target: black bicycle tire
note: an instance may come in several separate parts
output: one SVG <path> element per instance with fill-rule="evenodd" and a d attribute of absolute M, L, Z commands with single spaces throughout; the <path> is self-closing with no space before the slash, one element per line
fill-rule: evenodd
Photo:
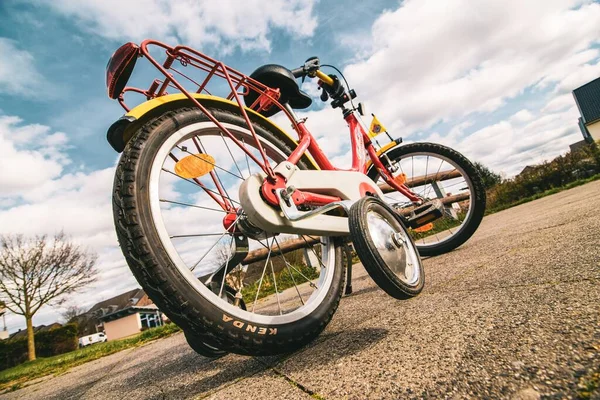
<path fill-rule="evenodd" d="M 417 295 L 422 291 L 425 283 L 425 275 L 423 265 L 417 252 L 417 256 L 420 279 L 417 285 L 413 287 L 401 281 L 392 270 L 391 271 L 377 251 L 373 250 L 375 246 L 368 232 L 369 228 L 367 220 L 368 211 L 373 208 L 381 213 L 382 210 L 387 211 L 390 217 L 395 219 L 405 232 L 413 247 L 415 245 L 406 228 L 402 220 L 395 211 L 395 210 L 383 201 L 375 197 L 365 197 L 353 204 L 349 211 L 349 219 L 350 235 L 359 258 L 364 267 L 377 285 L 389 295 L 397 299 L 403 300 L 408 299 Z"/>
<path fill-rule="evenodd" d="M 242 328 L 255 324 L 237 317 L 233 322 L 225 320 L 223 312 L 196 292 L 184 278 L 177 274 L 153 227 L 149 208 L 148 177 L 154 154 L 169 134 L 191 123 L 207 121 L 207 117 L 197 108 L 182 108 L 159 116 L 146 123 L 135 133 L 123 152 L 116 170 L 113 193 L 113 210 L 117 236 L 127 262 L 135 277 L 158 307 L 175 323 L 194 336 L 224 351 L 247 355 L 271 355 L 290 352 L 309 343 L 322 331 L 332 318 L 342 295 L 345 269 L 341 267 L 341 242 L 334 238 L 335 270 L 332 284 L 323 301 L 310 315 L 291 323 L 261 326 L 253 332 Z M 253 123 L 256 133 L 270 142 L 287 155 L 292 151 L 262 124 Z M 242 116 L 225 110 L 211 109 L 211 113 L 222 122 L 237 124 L 243 127 L 247 126 Z M 306 169 L 306 165 L 299 161 L 298 168 Z M 263 332 L 274 332 L 269 329 L 275 329 L 276 334 L 268 335 Z"/>

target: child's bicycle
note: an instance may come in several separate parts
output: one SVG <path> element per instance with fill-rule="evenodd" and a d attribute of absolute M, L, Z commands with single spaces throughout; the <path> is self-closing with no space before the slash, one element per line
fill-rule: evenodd
<path fill-rule="evenodd" d="M 127 113 L 108 130 L 108 141 L 122 155 L 116 171 L 113 195 L 115 224 L 121 248 L 137 280 L 169 318 L 182 327 L 191 346 L 202 355 L 217 356 L 227 351 L 258 356 L 292 351 L 314 339 L 330 321 L 342 295 L 345 269 L 342 265 L 342 246 L 350 239 L 362 263 L 376 283 L 390 295 L 401 300 L 417 295 L 423 289 L 424 273 L 419 255 L 434 255 L 449 251 L 464 243 L 479 226 L 485 207 L 485 193 L 477 171 L 465 157 L 450 148 L 430 143 L 401 144 L 401 139 L 392 139 L 375 117 L 369 130 L 361 121 L 362 106 L 352 104 L 356 94 L 336 76 L 323 73 L 318 57 L 308 59 L 303 66 L 291 71 L 279 65 L 264 65 L 248 76 L 186 46 L 173 47 L 148 39 L 139 46 L 129 42 L 116 51 L 107 65 L 108 96 L 120 102 Z M 344 171 L 333 166 L 294 109 L 308 108 L 313 100 L 300 90 L 295 78 L 318 78 L 322 101 L 331 100 L 332 108 L 339 108 L 350 129 L 352 168 Z M 139 57 L 147 59 L 161 74 L 147 89 L 126 86 Z M 285 115 L 300 138 L 297 142 L 269 118 L 279 112 Z M 130 109 L 125 103 L 124 94 L 139 93 L 147 100 Z M 148 50 L 155 54 L 162 52 L 166 59 L 160 64 Z"/>

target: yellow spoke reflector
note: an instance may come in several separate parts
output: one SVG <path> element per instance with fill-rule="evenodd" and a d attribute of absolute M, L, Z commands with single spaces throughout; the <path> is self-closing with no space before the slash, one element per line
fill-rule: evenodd
<path fill-rule="evenodd" d="M 404 185 L 407 179 L 406 174 L 402 173 L 397 176 L 393 178 L 395 182 L 399 185 Z"/>
<path fill-rule="evenodd" d="M 195 154 L 184 157 L 175 164 L 175 173 L 179 176 L 187 179 L 200 177 L 212 171 L 214 167 L 215 161 L 213 157 L 207 154 Z"/>
<path fill-rule="evenodd" d="M 430 223 L 426 224 L 417 228 L 413 229 L 413 231 L 419 233 L 426 232 L 432 230 L 434 226 L 433 223 Z"/>

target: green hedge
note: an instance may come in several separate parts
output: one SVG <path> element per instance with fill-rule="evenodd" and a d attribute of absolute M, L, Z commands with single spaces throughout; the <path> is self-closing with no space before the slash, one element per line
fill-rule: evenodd
<path fill-rule="evenodd" d="M 573 152 L 569 152 L 550 161 L 528 167 L 528 171 L 520 174 L 511 179 L 504 180 L 487 191 L 487 210 L 496 210 L 501 209 L 520 201 L 547 191 L 564 187 L 572 182 L 587 178 L 600 173 L 600 150 L 596 144 L 591 144 Z"/>
<path fill-rule="evenodd" d="M 64 326 L 47 331 L 39 332 L 35 334 L 36 357 L 48 357 L 61 354 L 72 351 L 78 348 L 77 326 L 73 324 L 69 324 Z M 0 371 L 9 368 L 27 361 L 27 338 L 23 337 L 17 339 L 0 341 Z"/>

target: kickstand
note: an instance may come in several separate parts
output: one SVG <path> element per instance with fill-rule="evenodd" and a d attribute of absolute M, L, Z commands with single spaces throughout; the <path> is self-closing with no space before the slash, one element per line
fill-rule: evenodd
<path fill-rule="evenodd" d="M 353 291 L 352 286 L 352 264 L 350 263 L 347 268 L 347 277 L 345 291 L 344 295 L 350 295 L 352 292 Z"/>
<path fill-rule="evenodd" d="M 346 259 L 346 267 L 347 271 L 346 280 L 345 292 L 344 293 L 345 295 L 349 295 L 353 292 L 352 285 L 352 252 L 350 246 L 346 244 L 343 249 L 343 253 Z"/>

